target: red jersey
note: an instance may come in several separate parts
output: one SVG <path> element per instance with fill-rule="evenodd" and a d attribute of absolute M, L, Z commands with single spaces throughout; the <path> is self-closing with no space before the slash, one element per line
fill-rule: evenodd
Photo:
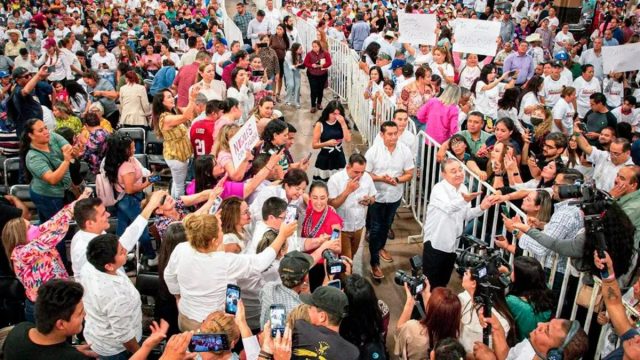
<path fill-rule="evenodd" d="M 215 120 L 207 118 L 196 122 L 191 126 L 190 133 L 190 139 L 194 153 L 194 158 L 211 153 L 214 142 L 214 128 Z"/>

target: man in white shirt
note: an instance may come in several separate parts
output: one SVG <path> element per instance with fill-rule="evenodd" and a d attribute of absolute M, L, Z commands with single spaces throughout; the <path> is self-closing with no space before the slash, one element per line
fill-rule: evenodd
<path fill-rule="evenodd" d="M 330 27 L 327 31 L 327 36 L 336 40 L 342 42 L 346 43 L 346 38 L 344 32 L 343 25 L 344 25 L 342 21 L 341 20 L 337 20 L 333 25 L 333 27 Z"/>
<path fill-rule="evenodd" d="M 565 359 L 579 359 L 585 355 L 589 346 L 588 336 L 577 320 L 554 319 L 548 322 L 541 323 L 530 333 L 528 338 L 510 348 L 506 339 L 505 331 L 497 317 L 493 316 L 484 320 L 491 325 L 491 336 L 493 349 L 479 342 L 474 345 L 473 352 L 476 359 L 496 358 L 511 360 L 532 360 L 542 358 L 548 358 L 551 349 L 561 349 Z"/>
<path fill-rule="evenodd" d="M 262 10 L 258 10 L 255 18 L 250 21 L 247 28 L 247 36 L 252 42 L 252 46 L 256 44 L 261 36 L 271 34 L 272 29 L 270 28 L 272 27 L 269 21 L 265 19 L 265 12 Z M 272 32 L 275 33 L 275 27 Z"/>
<path fill-rule="evenodd" d="M 552 108 L 560 98 L 563 89 L 567 86 L 572 86 L 567 80 L 561 76 L 561 72 L 564 67 L 561 62 L 555 60 L 552 64 L 552 69 L 550 75 L 544 79 L 542 92 L 545 100 L 545 106 Z"/>
<path fill-rule="evenodd" d="M 366 169 L 375 183 L 375 187 L 378 193 L 374 203 L 370 206 L 369 247 L 371 258 L 370 262 L 372 269 L 372 274 L 375 279 L 383 279 L 384 275 L 380 266 L 380 257 L 389 262 L 394 260 L 387 254 L 382 253 L 387 240 L 387 235 L 392 224 L 397 210 L 400 204 L 404 189 L 404 183 L 410 182 L 413 176 L 415 155 L 403 144 L 398 142 L 399 135 L 398 126 L 393 121 L 386 121 L 381 125 L 380 132 L 383 141 L 372 146 L 365 155 L 367 162 Z"/>
<path fill-rule="evenodd" d="M 407 111 L 403 109 L 396 109 L 394 112 L 392 121 L 398 126 L 398 141 L 408 147 L 412 154 L 416 155 L 418 152 L 418 140 L 416 135 L 407 129 L 409 122 L 409 117 Z M 374 143 L 381 142 L 383 141 L 381 136 L 379 133 L 374 140 Z"/>
<path fill-rule="evenodd" d="M 86 253 L 89 242 L 95 237 L 106 233 L 110 226 L 108 219 L 110 215 L 99 198 L 90 198 L 77 201 L 74 207 L 74 219 L 80 229 L 72 239 L 70 248 L 72 267 L 74 274 L 75 280 L 79 282 L 81 278 L 81 271 L 87 260 Z M 166 191 L 157 191 L 151 197 L 148 203 L 137 218 L 131 223 L 120 237 L 119 241 L 123 248 L 128 252 L 132 250 L 142 235 L 147 230 L 148 220 L 155 210 L 160 204 L 162 197 L 166 195 Z M 157 265 L 157 259 L 149 260 L 149 266 Z M 145 246 L 151 246 L 150 243 Z"/>
<path fill-rule="evenodd" d="M 480 192 L 470 193 L 464 184 L 465 176 L 461 162 L 455 159 L 447 158 L 441 164 L 441 172 L 442 180 L 434 186 L 431 192 L 424 229 L 423 270 L 433 288 L 438 287 L 446 287 L 448 283 L 453 270 L 456 257 L 455 251 L 459 244 L 459 237 L 463 231 L 465 222 L 480 216 L 495 203 L 495 198 L 491 196 L 486 196 L 478 207 L 472 208 L 470 202 L 481 194 Z"/>
<path fill-rule="evenodd" d="M 602 38 L 597 38 L 593 40 L 593 48 L 583 51 L 580 57 L 580 63 L 583 65 L 590 64 L 594 66 L 595 75 L 598 79 L 602 81 L 604 77 L 603 62 L 602 50 L 603 42 Z"/>
<path fill-rule="evenodd" d="M 590 103 L 590 97 L 591 95 L 602 91 L 600 80 L 594 76 L 595 74 L 594 66 L 590 64 L 582 64 L 582 75 L 575 80 L 573 86 L 576 90 L 576 100 L 578 117 L 582 119 L 591 108 Z"/>
<path fill-rule="evenodd" d="M 269 22 L 272 34 L 275 34 L 276 25 L 282 22 L 282 15 L 279 9 L 274 7 L 273 0 L 266 0 L 266 8 L 263 10 L 265 14 L 265 20 Z"/>
<path fill-rule="evenodd" d="M 87 247 L 87 262 L 82 269 L 82 284 L 85 290 L 83 301 L 86 313 L 86 320 L 83 334 L 93 350 L 101 357 L 127 358 L 127 353 L 135 353 L 140 347 L 139 342 L 142 336 L 142 315 L 140 294 L 126 274 L 120 270 L 127 260 L 127 251 L 120 243 L 117 236 L 112 234 L 106 234 L 98 236 L 90 241 Z"/>
<path fill-rule="evenodd" d="M 105 46 L 101 44 L 97 48 L 97 52 L 91 58 L 91 68 L 96 71 L 101 78 L 107 79 L 113 84 L 115 84 L 115 72 L 118 64 L 115 57 L 112 53 L 108 52 Z"/>
<path fill-rule="evenodd" d="M 231 56 L 231 52 L 227 50 L 226 44 L 221 41 L 216 41 L 214 47 L 215 50 L 211 59 L 211 63 L 215 64 L 216 80 L 222 80 L 223 67 L 222 66 L 225 62 L 230 60 Z"/>
<path fill-rule="evenodd" d="M 624 122 L 629 123 L 632 127 L 632 131 L 636 131 L 637 127 L 640 122 L 640 109 L 636 109 L 637 100 L 633 95 L 629 95 L 625 97 L 622 105 L 610 111 L 616 118 L 618 123 Z"/>
<path fill-rule="evenodd" d="M 362 154 L 356 153 L 351 155 L 346 168 L 331 176 L 328 182 L 329 198 L 329 205 L 335 208 L 337 212 L 343 220 L 341 239 L 342 248 L 341 255 L 346 256 L 352 260 L 359 247 L 360 241 L 365 224 L 366 215 L 368 206 L 374 203 L 377 192 L 373 181 L 371 177 L 366 171 L 366 159 Z"/>
<path fill-rule="evenodd" d="M 579 134 L 577 141 L 578 146 L 588 155 L 587 160 L 591 162 L 594 168 L 593 179 L 598 189 L 608 192 L 613 188 L 618 171 L 623 167 L 627 165 L 633 165 L 630 152 L 631 148 L 629 141 L 624 138 L 617 138 L 613 140 L 609 147 L 609 151 L 600 150 L 590 144 L 577 124 L 574 127 L 574 133 Z"/>

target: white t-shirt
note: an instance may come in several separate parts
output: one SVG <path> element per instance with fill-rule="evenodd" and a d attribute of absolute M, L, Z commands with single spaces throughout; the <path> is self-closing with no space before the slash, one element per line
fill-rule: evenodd
<path fill-rule="evenodd" d="M 531 125 L 530 117 L 532 116 L 525 114 L 524 110 L 528 107 L 534 105 L 540 104 L 539 100 L 533 92 L 527 92 L 522 98 L 520 105 L 519 114 L 519 118 L 524 122 L 530 125 Z"/>
<path fill-rule="evenodd" d="M 590 109 L 590 96 L 595 93 L 601 92 L 601 85 L 599 80 L 594 76 L 591 81 L 588 82 L 581 76 L 574 81 L 574 85 L 576 92 L 577 100 L 576 98 L 578 116 L 583 119 L 585 115 Z"/>
<path fill-rule="evenodd" d="M 553 80 L 551 76 L 549 76 L 544 79 L 543 86 L 543 95 L 545 99 L 545 106 L 549 107 L 553 107 L 560 98 L 561 93 L 564 87 L 571 85 L 562 76 L 557 80 Z"/>
<path fill-rule="evenodd" d="M 471 67 L 466 65 L 466 64 L 461 65 L 460 69 L 459 82 L 459 86 L 468 89 L 470 89 L 474 81 L 480 76 L 481 70 L 479 66 Z"/>
<path fill-rule="evenodd" d="M 634 129 L 639 124 L 640 120 L 640 109 L 632 109 L 629 114 L 622 114 L 622 106 L 620 106 L 610 111 L 617 119 L 618 123 L 623 122 L 630 123 Z"/>
<path fill-rule="evenodd" d="M 434 62 L 433 62 L 428 65 L 431 69 L 433 74 L 439 75 L 442 79 L 441 84 L 442 90 L 447 89 L 448 85 L 438 67 L 442 67 L 445 75 L 447 77 L 454 77 L 455 73 L 454 69 L 452 65 L 448 63 L 438 64 Z"/>
<path fill-rule="evenodd" d="M 624 88 L 623 83 L 612 80 L 606 77 L 603 82 L 603 92 L 607 99 L 607 106 L 616 108 L 622 104 L 622 100 L 624 93 Z"/>
<path fill-rule="evenodd" d="M 483 115 L 488 116 L 494 119 L 497 119 L 498 101 L 500 98 L 500 94 L 503 90 L 505 86 L 505 83 L 500 83 L 494 87 L 488 90 L 483 91 L 482 88 L 487 85 L 487 84 L 480 80 L 477 82 L 475 92 L 475 110 L 480 111 Z"/>
<path fill-rule="evenodd" d="M 552 124 L 552 132 L 562 132 L 567 135 L 572 133 L 573 123 L 573 118 L 575 114 L 574 107 L 572 103 L 568 103 L 562 98 L 560 98 L 555 105 L 552 110 L 553 117 L 554 121 Z M 560 118 L 563 128 L 564 126 L 564 132 L 556 125 L 555 120 Z"/>
<path fill-rule="evenodd" d="M 374 183 L 371 177 L 368 173 L 364 173 L 359 181 L 359 187 L 355 191 L 348 195 L 343 204 L 339 207 L 336 210 L 343 220 L 343 231 L 356 231 L 363 228 L 365 224 L 367 210 L 367 206 L 363 206 L 358 202 L 365 196 L 375 196 L 377 193 Z M 344 169 L 331 176 L 327 184 L 329 191 L 329 198 L 335 199 L 345 190 L 350 179 L 345 169 Z"/>

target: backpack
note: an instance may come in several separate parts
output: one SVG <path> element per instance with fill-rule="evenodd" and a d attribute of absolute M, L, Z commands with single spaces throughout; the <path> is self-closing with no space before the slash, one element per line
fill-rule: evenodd
<path fill-rule="evenodd" d="M 123 196 L 124 192 L 118 194 L 117 199 L 114 195 L 114 187 L 109 180 L 104 169 L 104 159 L 95 180 L 96 192 L 97 197 L 101 199 L 105 207 L 110 207 L 115 205 Z"/>

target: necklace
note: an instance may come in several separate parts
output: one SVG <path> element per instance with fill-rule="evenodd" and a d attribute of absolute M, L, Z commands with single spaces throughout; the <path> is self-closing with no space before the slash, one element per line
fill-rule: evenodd
<path fill-rule="evenodd" d="M 323 212 L 317 224 L 312 228 L 313 208 L 309 215 L 305 219 L 303 225 L 303 233 L 308 237 L 315 238 L 324 222 L 328 213 L 329 207 L 327 206 Z"/>

